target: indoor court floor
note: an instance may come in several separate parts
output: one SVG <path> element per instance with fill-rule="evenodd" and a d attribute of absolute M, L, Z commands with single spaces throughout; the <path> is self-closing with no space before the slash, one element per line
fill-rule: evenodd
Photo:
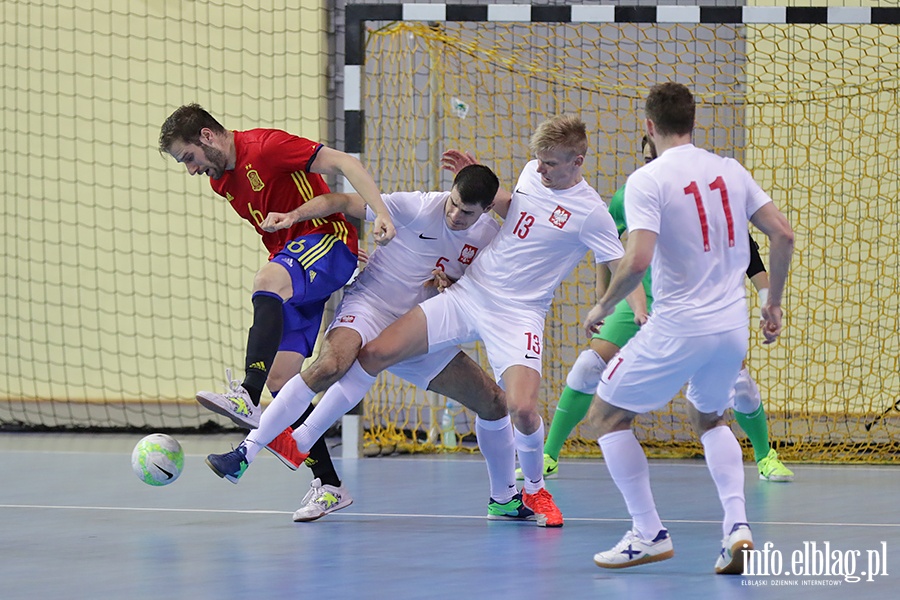
<path fill-rule="evenodd" d="M 428 455 L 335 460 L 355 503 L 316 522 L 297 524 L 290 519 L 312 478 L 307 468 L 293 473 L 265 451 L 236 486 L 215 476 L 204 463 L 206 453 L 227 451 L 240 435 L 178 436 L 187 455 L 182 477 L 168 487 L 154 488 L 141 483 L 131 472 L 129 453 L 141 435 L 0 434 L 2 486 L 0 496 L 0 599 L 240 599 L 321 598 L 352 599 L 461 599 L 702 598 L 840 598 L 900 598 L 900 520 L 897 506 L 900 478 L 898 467 L 793 464 L 795 483 L 759 482 L 753 465 L 745 465 L 748 514 L 759 553 L 758 576 L 716 576 L 712 570 L 721 539 L 720 507 L 703 461 L 651 461 L 651 478 L 659 511 L 672 536 L 676 555 L 672 560 L 624 570 L 603 570 L 592 564 L 593 553 L 613 547 L 630 525 L 624 504 L 600 459 L 562 459 L 560 477 L 547 483 L 567 521 L 562 529 L 540 529 L 532 523 L 489 522 L 485 517 L 489 493 L 486 470 L 479 455 Z"/>

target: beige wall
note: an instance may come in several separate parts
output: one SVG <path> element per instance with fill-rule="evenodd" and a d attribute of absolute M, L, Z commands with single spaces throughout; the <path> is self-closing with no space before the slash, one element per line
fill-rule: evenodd
<path fill-rule="evenodd" d="M 250 318 L 248 292 L 253 273 L 267 257 L 256 233 L 209 189 L 207 178 L 190 178 L 182 168 L 156 151 L 159 128 L 165 117 L 182 103 L 198 101 L 230 128 L 277 127 L 320 140 L 325 137 L 326 12 L 321 1 L 230 0 L 4 0 L 0 12 L 3 102 L 0 111 L 4 257 L 0 272 L 0 326 L 5 340 L 0 353 L 0 398 L 113 399 L 191 399 L 197 388 L 216 386 L 225 365 L 242 374 L 243 349 Z"/>

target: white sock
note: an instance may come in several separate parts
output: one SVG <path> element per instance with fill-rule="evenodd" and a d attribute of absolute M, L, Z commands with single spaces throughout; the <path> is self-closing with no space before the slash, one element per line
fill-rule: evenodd
<path fill-rule="evenodd" d="M 300 451 L 304 453 L 309 451 L 312 446 L 336 421 L 359 403 L 375 382 L 376 378 L 369 375 L 356 360 L 344 376 L 330 387 L 305 421 L 293 434 L 295 440 Z"/>
<path fill-rule="evenodd" d="M 486 463 L 490 482 L 491 498 L 501 504 L 508 502 L 517 492 L 515 480 L 515 444 L 511 418 L 507 415 L 498 420 L 486 421 L 476 415 L 475 426 L 477 443 Z"/>
<path fill-rule="evenodd" d="M 258 452 L 288 427 L 292 425 L 307 409 L 316 393 L 310 389 L 299 374 L 291 378 L 275 396 L 271 404 L 263 411 L 258 428 L 250 432 L 246 439 L 247 445 L 247 462 L 251 462 Z"/>
<path fill-rule="evenodd" d="M 544 487 L 543 472 L 544 424 L 541 418 L 538 429 L 531 434 L 524 434 L 514 427 L 515 447 L 517 451 L 519 463 L 521 467 L 524 479 L 523 489 L 529 494 L 534 494 Z"/>
<path fill-rule="evenodd" d="M 653 540 L 664 527 L 657 512 L 650 485 L 649 464 L 643 450 L 631 429 L 607 433 L 598 439 L 607 468 L 614 482 L 624 497 L 628 511 L 632 517 L 634 527 L 642 539 Z"/>
<path fill-rule="evenodd" d="M 723 523 L 723 536 L 729 535 L 734 524 L 740 522 L 747 523 L 744 492 L 744 480 L 743 459 L 740 446 L 729 426 L 718 426 L 709 430 L 701 436 L 701 440 L 707 465 L 717 488 L 719 496 L 725 515 Z"/>

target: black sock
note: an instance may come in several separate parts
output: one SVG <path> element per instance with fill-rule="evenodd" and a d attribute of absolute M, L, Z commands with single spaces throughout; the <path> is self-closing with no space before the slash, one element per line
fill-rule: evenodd
<path fill-rule="evenodd" d="M 336 471 L 332 461 L 328 447 L 323 437 L 320 437 L 310 449 L 308 457 L 304 463 L 310 468 L 314 476 L 320 479 L 323 485 L 331 485 L 337 487 L 341 486 L 341 481 Z M 314 410 L 314 405 L 310 405 L 299 419 L 293 424 L 293 428 L 297 429 Z"/>
<path fill-rule="evenodd" d="M 242 384 L 249 394 L 254 405 L 259 405 L 260 397 L 279 346 L 281 341 L 283 326 L 282 299 L 278 295 L 267 292 L 256 292 L 252 298 L 254 310 L 253 324 L 249 330 L 245 366 L 245 376 Z"/>

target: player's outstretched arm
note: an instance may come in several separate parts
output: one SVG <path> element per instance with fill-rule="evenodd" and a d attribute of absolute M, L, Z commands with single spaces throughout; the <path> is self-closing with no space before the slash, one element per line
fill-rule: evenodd
<path fill-rule="evenodd" d="M 272 232 L 287 228 L 298 222 L 325 217 L 337 213 L 343 213 L 362 220 L 366 218 L 366 205 L 360 194 L 330 193 L 314 197 L 297 208 L 287 213 L 272 212 L 267 215 L 259 227 L 265 231 Z"/>
<path fill-rule="evenodd" d="M 470 153 L 464 153 L 455 149 L 449 149 L 442 154 L 441 163 L 442 168 L 456 174 L 464 167 L 475 164 L 480 164 L 476 157 Z M 511 193 L 501 186 L 498 190 L 495 196 L 492 210 L 505 220 L 511 200 Z"/>
<path fill-rule="evenodd" d="M 323 145 L 309 170 L 322 174 L 343 175 L 376 215 L 373 225 L 373 234 L 376 244 L 385 245 L 391 241 L 397 233 L 387 208 L 383 201 L 379 190 L 373 179 L 361 162 L 353 156 Z"/>

